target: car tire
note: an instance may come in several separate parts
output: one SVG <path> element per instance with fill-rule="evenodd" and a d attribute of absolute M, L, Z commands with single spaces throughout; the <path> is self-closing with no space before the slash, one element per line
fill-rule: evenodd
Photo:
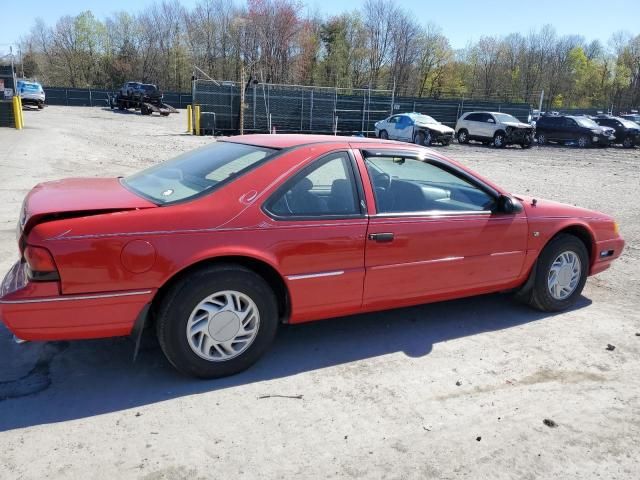
<path fill-rule="evenodd" d="M 586 135 L 581 135 L 577 140 L 578 147 L 583 148 L 587 148 L 591 145 L 591 141 L 590 140 Z"/>
<path fill-rule="evenodd" d="M 634 139 L 628 136 L 623 140 L 623 144 L 622 144 L 624 148 L 632 148 L 634 145 Z"/>
<path fill-rule="evenodd" d="M 548 141 L 546 135 L 541 133 L 537 135 L 537 141 L 538 145 L 547 145 L 548 143 Z"/>
<path fill-rule="evenodd" d="M 569 234 L 559 234 L 548 243 L 542 251 L 536 263 L 535 279 L 528 303 L 536 309 L 547 312 L 562 311 L 572 306 L 580 295 L 586 282 L 589 268 L 589 255 L 585 244 L 578 238 Z"/>
<path fill-rule="evenodd" d="M 469 135 L 467 130 L 465 129 L 460 129 L 458 132 L 457 137 L 458 143 L 463 144 L 467 144 L 469 141 Z"/>
<path fill-rule="evenodd" d="M 386 130 L 381 130 L 379 134 L 379 138 L 385 140 L 387 140 L 389 138 Z"/>
<path fill-rule="evenodd" d="M 496 148 L 503 148 L 506 146 L 505 139 L 505 134 L 502 132 L 496 132 L 493 138 L 492 145 Z"/>
<path fill-rule="evenodd" d="M 451 141 L 452 140 L 446 139 L 441 141 L 443 147 L 444 145 L 445 147 L 450 145 Z"/>
<path fill-rule="evenodd" d="M 420 131 L 421 132 L 417 132 L 414 138 L 414 143 L 418 145 L 424 146 L 428 146 L 427 147 L 431 145 L 431 136 L 430 132 L 426 132 Z"/>
<path fill-rule="evenodd" d="M 44 102 L 41 102 L 41 101 L 37 103 L 37 108 L 41 110 L 42 109 L 44 109 Z"/>
<path fill-rule="evenodd" d="M 179 371 L 187 375 L 208 379 L 222 377 L 238 373 L 250 367 L 270 346 L 276 334 L 279 325 L 277 302 L 273 291 L 262 277 L 251 270 L 233 264 L 203 267 L 174 284 L 163 297 L 158 308 L 156 331 L 160 345 L 169 362 Z M 247 333 L 237 333 L 248 327 Z"/>

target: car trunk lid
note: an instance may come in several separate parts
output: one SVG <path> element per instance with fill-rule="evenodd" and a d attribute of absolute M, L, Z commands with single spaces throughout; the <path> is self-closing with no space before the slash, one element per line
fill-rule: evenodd
<path fill-rule="evenodd" d="M 157 207 L 154 203 L 134 194 L 122 186 L 119 178 L 71 178 L 62 180 L 46 182 L 36 185 L 27 195 L 24 201 L 19 223 L 20 233 L 27 232 L 37 223 L 51 219 L 67 218 L 71 217 L 93 215 L 110 212 Z"/>

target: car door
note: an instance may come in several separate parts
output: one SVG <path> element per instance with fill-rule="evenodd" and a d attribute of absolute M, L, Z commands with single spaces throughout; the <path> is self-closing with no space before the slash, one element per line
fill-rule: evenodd
<path fill-rule="evenodd" d="M 371 215 L 367 235 L 365 258 L 366 271 L 363 302 L 364 308 L 417 303 L 461 296 L 514 286 L 521 276 L 527 248 L 527 222 L 525 213 L 497 213 L 495 207 L 498 194 L 491 188 L 458 169 L 435 158 L 419 159 L 414 154 L 392 153 L 364 150 L 362 159 L 375 200 L 375 214 Z"/>
<path fill-rule="evenodd" d="M 480 113 L 471 113 L 464 118 L 464 125 L 460 128 L 466 128 L 468 131 L 470 137 L 477 137 L 482 135 L 481 132 L 482 127 L 481 122 L 482 122 L 482 118 Z"/>
<path fill-rule="evenodd" d="M 496 120 L 491 114 L 487 113 L 482 113 L 481 131 L 481 135 L 485 138 L 493 138 L 494 133 L 496 129 Z"/>
<path fill-rule="evenodd" d="M 561 140 L 566 141 L 576 141 L 582 134 L 581 128 L 574 119 L 567 117 L 563 117 L 562 123 Z"/>
<path fill-rule="evenodd" d="M 284 276 L 288 287 L 292 312 L 291 323 L 329 317 L 357 311 L 361 307 L 364 276 L 364 252 L 365 236 L 368 222 L 362 199 L 362 185 L 351 153 L 347 150 L 325 152 L 278 188 L 264 204 L 263 211 L 273 220 L 261 234 L 269 236 L 270 249 L 279 260 L 279 269 Z"/>
<path fill-rule="evenodd" d="M 413 137 L 414 123 L 410 116 L 404 115 L 400 115 L 396 124 L 395 129 L 395 139 L 405 141 L 413 141 Z"/>
<path fill-rule="evenodd" d="M 389 139 L 397 139 L 397 124 L 400 118 L 400 116 L 396 115 L 389 118 L 386 125 L 387 132 Z"/>

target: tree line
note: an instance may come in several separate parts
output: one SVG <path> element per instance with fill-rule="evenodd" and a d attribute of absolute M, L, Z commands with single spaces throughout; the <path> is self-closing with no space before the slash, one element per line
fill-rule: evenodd
<path fill-rule="evenodd" d="M 125 81 L 134 80 L 157 84 L 165 91 L 188 91 L 195 65 L 215 79 L 238 81 L 244 68 L 248 78 L 263 82 L 394 90 L 397 96 L 459 97 L 537 103 L 541 92 L 545 91 L 546 107 L 629 107 L 640 105 L 640 35 L 616 32 L 606 45 L 598 40 L 588 41 L 580 35 L 559 35 L 549 24 L 526 34 L 516 33 L 505 36 L 487 35 L 461 49 L 453 49 L 445 33 L 434 23 L 421 23 L 395 2 L 367 0 L 361 9 L 333 16 L 307 12 L 298 0 L 247 0 L 243 3 L 226 0 L 200 0 L 193 8 L 186 8 L 177 0 L 164 0 L 137 12 L 120 12 L 99 20 L 88 10 L 73 16 L 63 16 L 50 26 L 39 18 L 20 44 L 24 76 L 37 78 L 47 86 L 86 87 L 116 89 Z"/>

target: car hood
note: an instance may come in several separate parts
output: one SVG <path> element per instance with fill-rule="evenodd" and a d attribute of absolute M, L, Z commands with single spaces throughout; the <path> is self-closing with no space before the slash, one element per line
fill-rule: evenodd
<path fill-rule="evenodd" d="M 613 218 L 603 213 L 571 205 L 526 195 L 514 194 L 513 196 L 521 201 L 529 218 L 549 217 L 560 218 L 578 218 L 587 220 L 592 219 L 613 220 Z"/>
<path fill-rule="evenodd" d="M 502 124 L 508 126 L 516 128 L 531 128 L 533 127 L 529 124 L 528 124 L 521 122 L 502 122 Z"/>
<path fill-rule="evenodd" d="M 446 125 L 440 124 L 428 123 L 424 123 L 416 122 L 416 126 L 419 127 L 428 128 L 428 129 L 442 133 L 450 133 L 454 132 L 454 130 Z"/>
<path fill-rule="evenodd" d="M 143 198 L 132 193 L 123 187 L 118 178 L 72 178 L 62 180 L 46 182 L 36 185 L 27 195 L 24 201 L 20 218 L 20 229 L 27 232 L 34 225 L 44 219 L 52 219 L 64 217 L 92 215 L 117 211 L 156 207 L 156 205 Z"/>

